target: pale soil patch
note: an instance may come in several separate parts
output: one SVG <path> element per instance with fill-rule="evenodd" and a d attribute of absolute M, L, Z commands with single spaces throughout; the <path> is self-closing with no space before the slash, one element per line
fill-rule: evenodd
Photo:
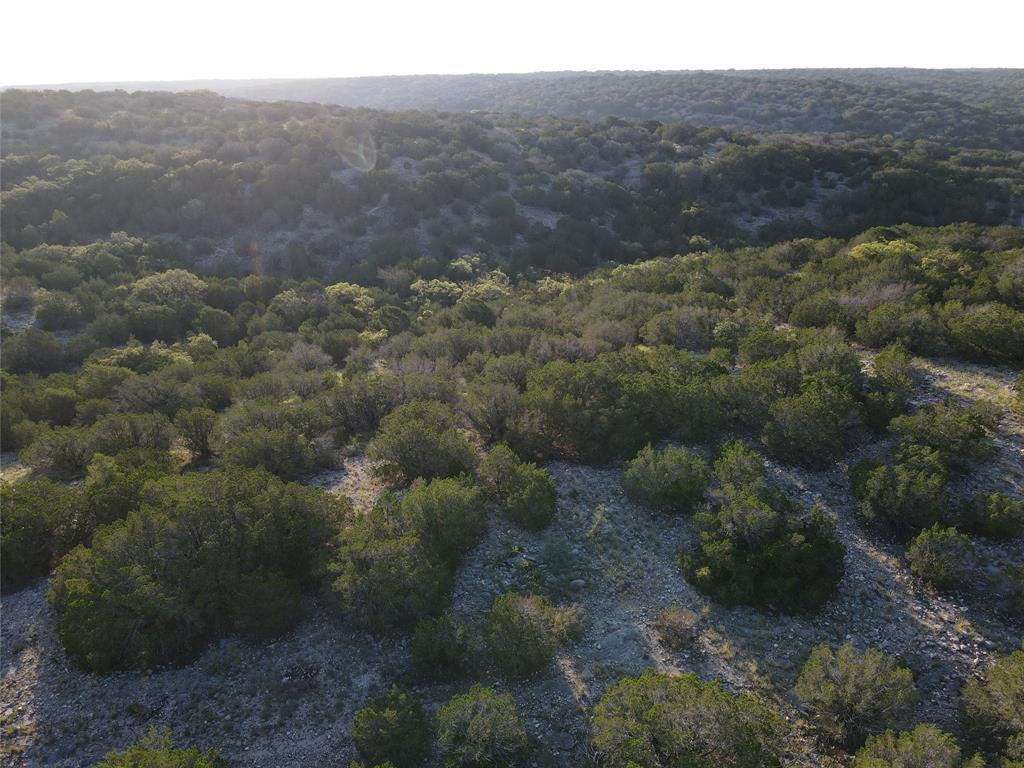
<path fill-rule="evenodd" d="M 34 310 L 27 311 L 11 312 L 4 312 L 0 313 L 0 325 L 8 328 L 14 332 L 22 332 L 34 324 Z"/>
<path fill-rule="evenodd" d="M 370 510 L 377 498 L 384 489 L 383 483 L 373 474 L 373 463 L 361 455 L 345 458 L 340 469 L 321 471 L 305 482 L 307 485 L 323 488 L 329 492 L 347 497 L 352 501 L 355 512 L 364 513 Z"/>
<path fill-rule="evenodd" d="M 15 481 L 29 474 L 31 470 L 20 462 L 17 453 L 13 452 L 0 453 L 0 480 L 11 481 Z"/>

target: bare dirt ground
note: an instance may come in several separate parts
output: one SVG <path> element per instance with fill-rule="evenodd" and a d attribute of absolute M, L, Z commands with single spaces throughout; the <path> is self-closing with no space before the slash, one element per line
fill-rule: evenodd
<path fill-rule="evenodd" d="M 451 612 L 470 621 L 482 614 L 496 596 L 509 589 L 545 591 L 580 608 L 584 620 L 581 637 L 561 650 L 545 673 L 515 685 L 484 675 L 483 682 L 512 693 L 536 743 L 535 766 L 581 766 L 589 756 L 587 712 L 611 683 L 649 667 L 719 680 L 730 690 L 756 690 L 777 703 L 794 725 L 790 766 L 823 766 L 825 758 L 791 693 L 793 683 L 812 646 L 823 642 L 878 646 L 913 669 L 921 698 L 913 718 L 959 732 L 958 696 L 965 678 L 982 675 L 994 657 L 1019 647 L 1021 630 L 1002 621 L 986 598 L 982 567 L 977 588 L 960 595 L 938 595 L 909 574 L 899 546 L 884 542 L 863 527 L 847 490 L 846 469 L 858 458 L 884 453 L 886 441 L 870 443 L 829 471 L 813 472 L 769 464 L 771 478 L 808 506 L 818 502 L 834 520 L 846 550 L 845 575 L 834 598 L 819 613 L 789 618 L 745 608 L 724 609 L 695 592 L 683 579 L 676 558 L 692 535 L 688 519 L 649 512 L 624 497 L 617 469 L 558 463 L 549 465 L 560 495 L 556 518 L 543 533 L 524 533 L 495 514 L 484 542 L 466 557 L 454 590 Z M 368 698 L 409 673 L 408 642 L 403 638 L 378 639 L 335 626 L 315 603 L 308 620 L 292 634 L 272 644 L 250 646 L 231 639 L 219 643 L 189 667 L 140 674 L 91 675 L 73 669 L 60 649 L 44 581 L 3 599 L 0 698 L 0 764 L 15 766 L 85 766 L 139 738 L 149 727 L 170 728 L 177 742 L 217 748 L 232 766 L 346 766 L 357 757 L 349 737 L 353 713 Z M 953 396 L 1000 401 L 1009 394 L 1010 371 L 922 360 L 920 402 Z M 998 455 L 960 482 L 966 490 L 978 487 L 1020 494 L 1024 433 L 1019 418 L 1007 414 L 993 436 Z M 312 483 L 353 497 L 357 509 L 367 509 L 380 489 L 364 460 L 355 457 L 340 470 L 319 474 Z M 689 649 L 670 651 L 659 643 L 653 620 L 672 603 L 702 615 L 697 642 Z M 983 565 L 1024 562 L 1024 541 L 1000 546 L 979 540 Z M 417 687 L 431 711 L 470 682 Z"/>

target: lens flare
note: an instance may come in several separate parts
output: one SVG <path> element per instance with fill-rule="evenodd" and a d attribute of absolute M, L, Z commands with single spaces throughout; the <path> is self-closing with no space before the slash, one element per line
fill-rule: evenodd
<path fill-rule="evenodd" d="M 368 130 L 364 129 L 349 130 L 335 138 L 334 145 L 339 155 L 349 166 L 363 172 L 368 172 L 375 167 L 378 155 L 376 146 L 372 136 Z"/>

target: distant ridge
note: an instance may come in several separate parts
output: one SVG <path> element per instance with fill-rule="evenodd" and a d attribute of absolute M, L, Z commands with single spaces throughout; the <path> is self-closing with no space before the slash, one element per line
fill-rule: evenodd
<path fill-rule="evenodd" d="M 685 122 L 722 128 L 810 133 L 836 133 L 936 139 L 966 146 L 1007 149 L 1024 148 L 1024 69 L 889 69 L 838 69 L 552 72 L 513 74 L 418 75 L 312 79 L 198 80 L 88 83 L 36 86 L 32 89 L 159 91 L 176 92 L 206 90 L 230 97 L 267 101 L 297 101 L 394 110 L 412 109 L 451 112 L 482 111 L 570 117 L 598 120 L 612 116 L 635 121 Z"/>

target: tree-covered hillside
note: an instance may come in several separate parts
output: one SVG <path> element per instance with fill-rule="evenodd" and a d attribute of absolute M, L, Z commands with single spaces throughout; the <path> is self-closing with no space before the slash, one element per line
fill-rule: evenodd
<path fill-rule="evenodd" d="M 782 136 L 654 122 L 367 110 L 194 94 L 5 92 L 3 149 L 0 587 L 3 591 L 0 755 L 17 765 L 259 765 L 662 767 L 857 767 L 1014 768 L 1022 747 L 1024 545 L 1024 228 L 1016 227 L 1024 154 L 903 139 Z"/>
<path fill-rule="evenodd" d="M 532 268 L 578 273 L 598 265 L 702 249 L 825 235 L 849 237 L 872 226 L 908 223 L 932 226 L 964 221 L 986 224 L 1019 223 L 1024 195 L 1024 154 L 899 139 L 847 140 L 749 134 L 652 121 L 636 124 L 610 118 L 596 123 L 554 117 L 528 118 L 493 115 L 375 112 L 309 104 L 241 102 L 206 94 L 23 92 L 4 93 L 3 176 L 4 242 L 22 250 L 39 244 L 84 243 L 120 230 L 141 237 L 163 237 L 176 265 L 216 261 L 226 273 L 242 274 L 258 261 L 261 269 L 295 277 L 324 273 L 371 282 L 408 271 L 434 278 L 458 255 L 471 251 L 518 274 Z"/>
<path fill-rule="evenodd" d="M 228 96 L 265 100 L 296 100 L 381 109 L 506 112 L 584 118 L 596 121 L 609 116 L 638 121 L 651 119 L 733 129 L 882 136 L 887 134 L 904 139 L 932 139 L 965 146 L 1024 150 L 1024 70 L 802 69 L 780 70 L 657 72 L 564 72 L 492 75 L 430 75 L 292 80 L 197 81 L 164 83 L 82 84 L 75 88 L 180 91 L 206 89 Z"/>

